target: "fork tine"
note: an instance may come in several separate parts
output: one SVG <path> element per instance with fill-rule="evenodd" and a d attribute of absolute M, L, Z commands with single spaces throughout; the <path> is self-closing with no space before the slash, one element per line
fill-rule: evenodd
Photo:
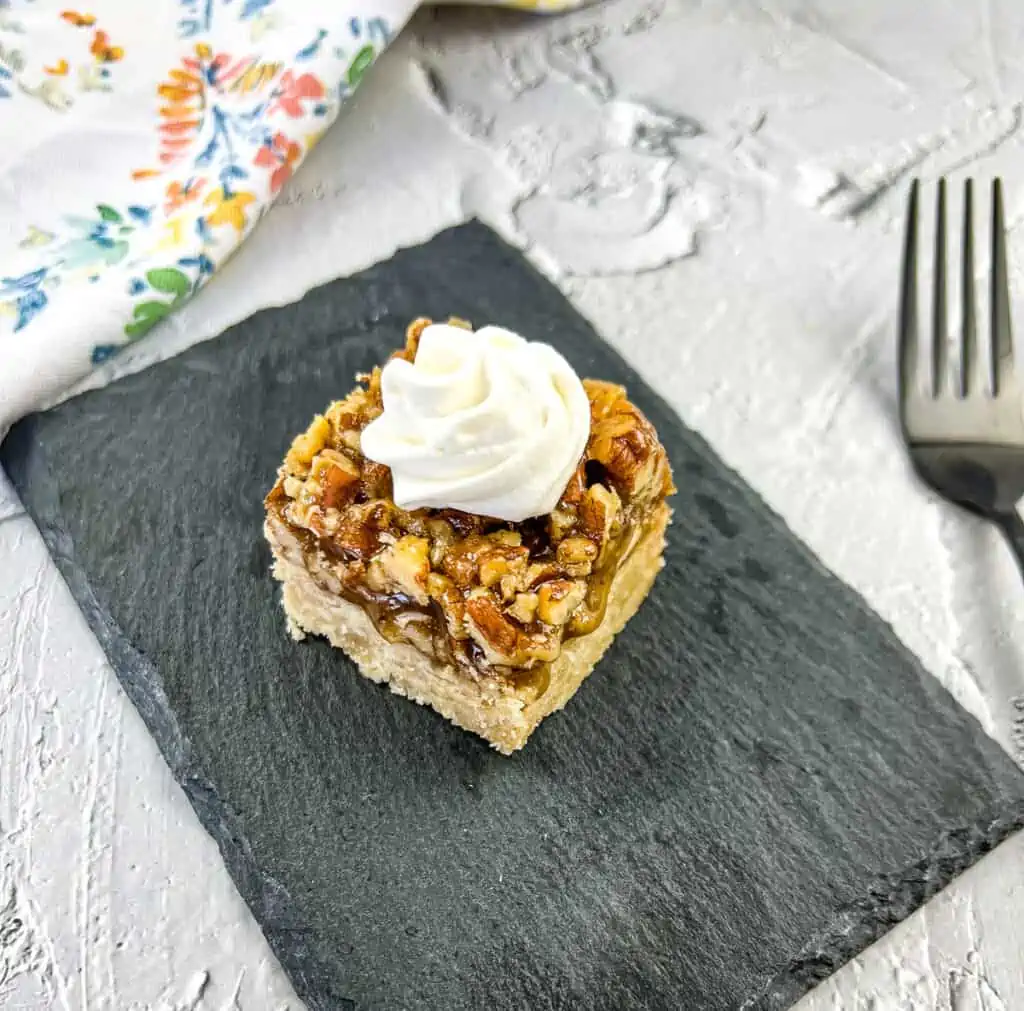
<path fill-rule="evenodd" d="M 918 379 L 917 288 L 917 230 L 919 181 L 915 179 L 911 185 L 907 213 L 901 278 L 899 326 L 899 391 L 901 407 L 918 391 Z"/>
<path fill-rule="evenodd" d="M 997 178 L 993 181 L 992 198 L 992 227 L 991 312 L 991 334 L 993 373 L 993 392 L 997 395 L 1012 379 L 1014 367 L 1009 298 L 1009 289 L 1005 234 L 1005 221 L 1001 180 Z"/>
<path fill-rule="evenodd" d="M 938 185 L 935 240 L 932 318 L 932 393 L 937 397 L 942 393 L 947 383 L 948 361 L 946 257 L 946 186 L 944 178 L 940 178 Z"/>
<path fill-rule="evenodd" d="M 961 348 L 961 395 L 965 397 L 983 392 L 985 386 L 984 365 L 981 360 L 977 339 L 973 225 L 973 183 L 971 179 L 965 181 L 964 198 L 962 252 L 962 325 Z"/>

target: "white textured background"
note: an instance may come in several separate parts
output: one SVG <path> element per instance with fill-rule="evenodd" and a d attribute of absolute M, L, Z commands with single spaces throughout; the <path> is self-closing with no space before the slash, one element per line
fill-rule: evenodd
<path fill-rule="evenodd" d="M 247 246 L 208 290 L 116 368 L 137 367 L 223 329 L 263 305 L 292 301 L 316 283 L 354 271 L 476 214 L 522 247 L 653 385 L 753 484 L 833 570 L 860 590 L 942 682 L 1016 756 L 1014 717 L 1024 697 L 1024 587 L 995 534 L 930 498 L 909 477 L 894 422 L 892 327 L 902 205 L 908 176 L 1005 175 L 1019 318 L 1024 216 L 1024 7 L 1015 0 L 761 0 L 613 0 L 556 21 L 470 11 L 425 12 L 390 52 Z M 298 1011 L 300 1006 L 207 839 L 111 673 L 26 516 L 0 483 L 0 1008 L 24 1011 Z M 801 1011 L 1019 1011 L 1024 1005 L 1024 842 L 1017 837 L 801 1003 Z"/>

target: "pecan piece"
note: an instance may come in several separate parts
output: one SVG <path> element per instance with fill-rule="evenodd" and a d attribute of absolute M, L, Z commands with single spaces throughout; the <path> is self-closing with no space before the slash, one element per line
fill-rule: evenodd
<path fill-rule="evenodd" d="M 423 331 L 433 322 L 428 318 L 421 317 L 413 321 L 406 330 L 406 345 L 391 355 L 392 359 L 401 358 L 410 362 L 414 361 L 418 348 L 419 341 Z"/>
<path fill-rule="evenodd" d="M 447 575 L 462 589 L 468 589 L 480 583 L 480 566 L 483 559 L 491 551 L 491 545 L 487 538 L 475 534 L 453 543 L 442 559 L 440 568 Z"/>
<path fill-rule="evenodd" d="M 560 507 L 574 506 L 579 503 L 586 488 L 585 458 L 580 462 L 569 481 L 558 503 Z"/>
<path fill-rule="evenodd" d="M 287 473 L 304 477 L 308 473 L 310 465 L 314 457 L 325 445 L 330 434 L 330 424 L 323 415 L 317 414 L 306 431 L 295 437 L 284 460 Z"/>
<path fill-rule="evenodd" d="M 517 593 L 513 602 L 507 609 L 507 613 L 516 620 L 525 625 L 530 624 L 534 619 L 537 610 L 539 599 L 537 593 Z"/>
<path fill-rule="evenodd" d="M 480 583 L 488 589 L 501 582 L 502 587 L 514 588 L 519 586 L 521 580 L 525 578 L 529 555 L 528 548 L 497 545 L 483 555 L 480 563 L 479 572 Z"/>
<path fill-rule="evenodd" d="M 387 507 L 382 503 L 374 503 L 367 506 L 350 506 L 341 512 L 337 528 L 332 532 L 331 544 L 339 554 L 351 560 L 368 561 L 377 551 L 380 545 L 380 532 L 388 528 L 390 519 Z"/>
<path fill-rule="evenodd" d="M 568 575 L 577 578 L 589 575 L 598 556 L 598 545 L 592 540 L 582 536 L 571 536 L 562 541 L 558 546 L 556 556 L 558 562 Z"/>
<path fill-rule="evenodd" d="M 538 590 L 538 598 L 537 617 L 547 625 L 562 626 L 567 622 L 572 613 L 582 602 L 586 594 L 586 587 L 584 583 L 561 579 L 542 584 Z"/>
<path fill-rule="evenodd" d="M 429 597 L 438 603 L 444 615 L 450 635 L 455 639 L 465 639 L 468 635 L 465 625 L 465 601 L 462 594 L 450 579 L 436 572 L 429 572 L 426 586 Z"/>
<path fill-rule="evenodd" d="M 348 457 L 334 449 L 324 449 L 314 458 L 311 468 L 310 479 L 320 484 L 322 505 L 328 509 L 340 509 L 353 501 L 359 486 L 360 470 Z"/>
<path fill-rule="evenodd" d="M 372 588 L 378 590 L 396 589 L 421 604 L 428 603 L 427 580 L 430 572 L 429 563 L 429 543 L 426 539 L 406 534 L 386 547 L 372 559 L 367 573 Z"/>
<path fill-rule="evenodd" d="M 493 664 L 504 664 L 515 655 L 519 635 L 519 631 L 501 612 L 494 598 L 486 591 L 480 591 L 471 595 L 466 602 L 467 623 L 470 634 L 484 652 L 486 659 Z"/>
<path fill-rule="evenodd" d="M 617 523 L 621 509 L 621 501 L 615 491 L 599 483 L 588 489 L 580 506 L 580 531 L 595 544 L 601 552 L 607 545 Z"/>
<path fill-rule="evenodd" d="M 577 515 L 574 509 L 557 506 L 549 516 L 548 526 L 551 543 L 556 544 L 571 533 L 577 522 Z"/>
<path fill-rule="evenodd" d="M 392 482 L 390 468 L 365 458 L 362 463 L 362 489 L 366 499 L 392 499 Z"/>
<path fill-rule="evenodd" d="M 635 496 L 646 491 L 651 483 L 655 469 L 655 458 L 661 449 L 653 427 L 640 410 L 624 398 L 613 402 L 593 427 L 588 452 L 591 457 L 604 466 L 613 484 L 626 495 Z"/>

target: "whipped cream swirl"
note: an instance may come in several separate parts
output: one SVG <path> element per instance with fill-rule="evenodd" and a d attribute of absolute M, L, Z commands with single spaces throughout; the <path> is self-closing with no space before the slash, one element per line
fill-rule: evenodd
<path fill-rule="evenodd" d="M 363 455 L 391 468 L 395 503 L 402 509 L 451 508 L 514 522 L 552 512 L 585 450 L 590 428 L 590 404 L 581 381 L 566 360 L 548 344 L 527 341 L 502 327 L 486 326 L 475 333 L 449 324 L 433 324 L 423 330 L 414 362 L 394 358 L 383 368 L 381 382 L 384 412 L 363 430 L 361 441 Z"/>

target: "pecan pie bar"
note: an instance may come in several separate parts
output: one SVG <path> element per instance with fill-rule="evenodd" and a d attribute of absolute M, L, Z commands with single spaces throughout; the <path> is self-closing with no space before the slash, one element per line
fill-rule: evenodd
<path fill-rule="evenodd" d="M 321 635 L 348 654 L 366 677 L 433 709 L 507 754 L 521 748 L 542 718 L 565 705 L 642 602 L 662 565 L 665 529 L 671 514 L 665 498 L 674 491 L 668 460 L 652 426 L 618 385 L 595 380 L 581 382 L 589 407 L 589 430 L 584 409 L 584 447 L 553 507 L 544 514 L 511 520 L 438 505 L 404 509 L 395 503 L 396 471 L 365 456 L 363 433 L 386 409 L 388 382 L 378 367 L 346 398 L 334 403 L 294 440 L 266 502 L 265 533 L 274 551 L 274 576 L 283 584 L 283 602 L 292 636 Z M 418 320 L 408 329 L 406 346 L 392 358 L 414 364 L 428 320 Z"/>

